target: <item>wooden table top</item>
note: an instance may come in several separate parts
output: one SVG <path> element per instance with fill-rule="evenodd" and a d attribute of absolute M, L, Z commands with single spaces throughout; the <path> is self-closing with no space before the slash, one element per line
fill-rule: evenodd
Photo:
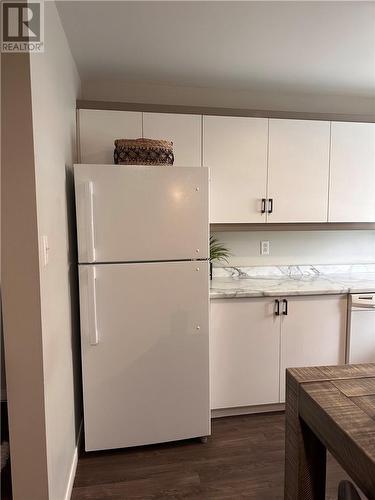
<path fill-rule="evenodd" d="M 287 378 L 291 387 L 295 387 L 297 392 L 298 408 L 298 416 L 304 421 L 319 440 L 334 455 L 337 460 L 369 498 L 375 498 L 375 363 L 373 364 L 351 365 L 332 367 L 298 368 L 287 370 Z"/>

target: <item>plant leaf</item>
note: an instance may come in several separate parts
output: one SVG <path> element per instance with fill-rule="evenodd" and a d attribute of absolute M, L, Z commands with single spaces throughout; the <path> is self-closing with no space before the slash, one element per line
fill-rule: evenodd
<path fill-rule="evenodd" d="M 228 263 L 228 258 L 229 258 L 231 254 L 229 250 L 221 243 L 220 243 L 218 239 L 211 235 L 210 238 L 210 261 L 224 261 Z"/>

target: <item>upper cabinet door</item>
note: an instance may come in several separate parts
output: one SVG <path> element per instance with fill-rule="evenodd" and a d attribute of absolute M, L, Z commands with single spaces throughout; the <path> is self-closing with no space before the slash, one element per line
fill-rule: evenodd
<path fill-rule="evenodd" d="M 201 115 L 157 113 L 143 113 L 143 137 L 151 139 L 169 140 L 173 142 L 174 155 L 175 159 L 174 166 L 201 166 L 201 135 L 201 123 L 202 119 Z"/>
<path fill-rule="evenodd" d="M 81 109 L 79 112 L 79 134 L 80 162 L 87 164 L 113 164 L 114 140 L 122 138 L 134 139 L 142 137 L 142 112 L 137 112 Z"/>
<path fill-rule="evenodd" d="M 331 163 L 329 209 L 329 222 L 375 222 L 375 123 L 332 122 L 331 141 Z"/>
<path fill-rule="evenodd" d="M 268 221 L 274 223 L 313 222 L 327 222 L 328 198 L 329 168 L 330 122 L 301 120 L 269 119 L 269 165 L 268 198 L 273 200 L 272 213 L 268 214 Z"/>
<path fill-rule="evenodd" d="M 262 214 L 262 198 L 266 198 L 267 163 L 268 120 L 263 118 L 236 117 L 204 116 L 203 145 L 203 165 L 210 168 L 210 223 L 254 223 L 266 221 L 265 214 Z"/>

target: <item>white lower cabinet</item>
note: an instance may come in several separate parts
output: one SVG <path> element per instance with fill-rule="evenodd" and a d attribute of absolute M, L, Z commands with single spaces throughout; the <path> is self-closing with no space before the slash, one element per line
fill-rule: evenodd
<path fill-rule="evenodd" d="M 280 386 L 280 402 L 285 402 L 285 372 L 288 367 L 301 367 L 325 365 L 336 365 L 345 363 L 347 306 L 347 296 L 328 295 L 326 296 L 304 296 L 287 298 L 287 315 L 281 314 L 281 321 Z M 282 303 L 280 307 L 282 312 L 284 308 Z"/>
<path fill-rule="evenodd" d="M 271 298 L 215 299 L 211 301 L 210 362 L 211 409 L 224 409 L 285 402 L 285 369 L 291 367 L 344 364 L 345 359 L 347 296 L 328 295 L 326 296 L 305 296 L 275 299 Z"/>
<path fill-rule="evenodd" d="M 211 396 L 211 408 L 216 409 L 265 404 L 279 402 L 279 354 L 280 322 L 274 313 L 274 299 L 239 299 L 219 299 L 211 301 L 210 354 Z"/>

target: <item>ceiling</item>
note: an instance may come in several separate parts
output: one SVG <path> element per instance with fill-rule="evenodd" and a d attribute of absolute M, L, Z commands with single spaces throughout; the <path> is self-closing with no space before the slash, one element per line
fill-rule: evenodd
<path fill-rule="evenodd" d="M 368 96 L 375 96 L 375 2 L 341 1 L 305 2 L 195 1 L 153 2 L 101 1 L 58 1 L 58 10 L 83 82 L 99 78 L 106 78 L 145 83 L 238 89 L 257 89 L 277 91 L 344 94 Z"/>

